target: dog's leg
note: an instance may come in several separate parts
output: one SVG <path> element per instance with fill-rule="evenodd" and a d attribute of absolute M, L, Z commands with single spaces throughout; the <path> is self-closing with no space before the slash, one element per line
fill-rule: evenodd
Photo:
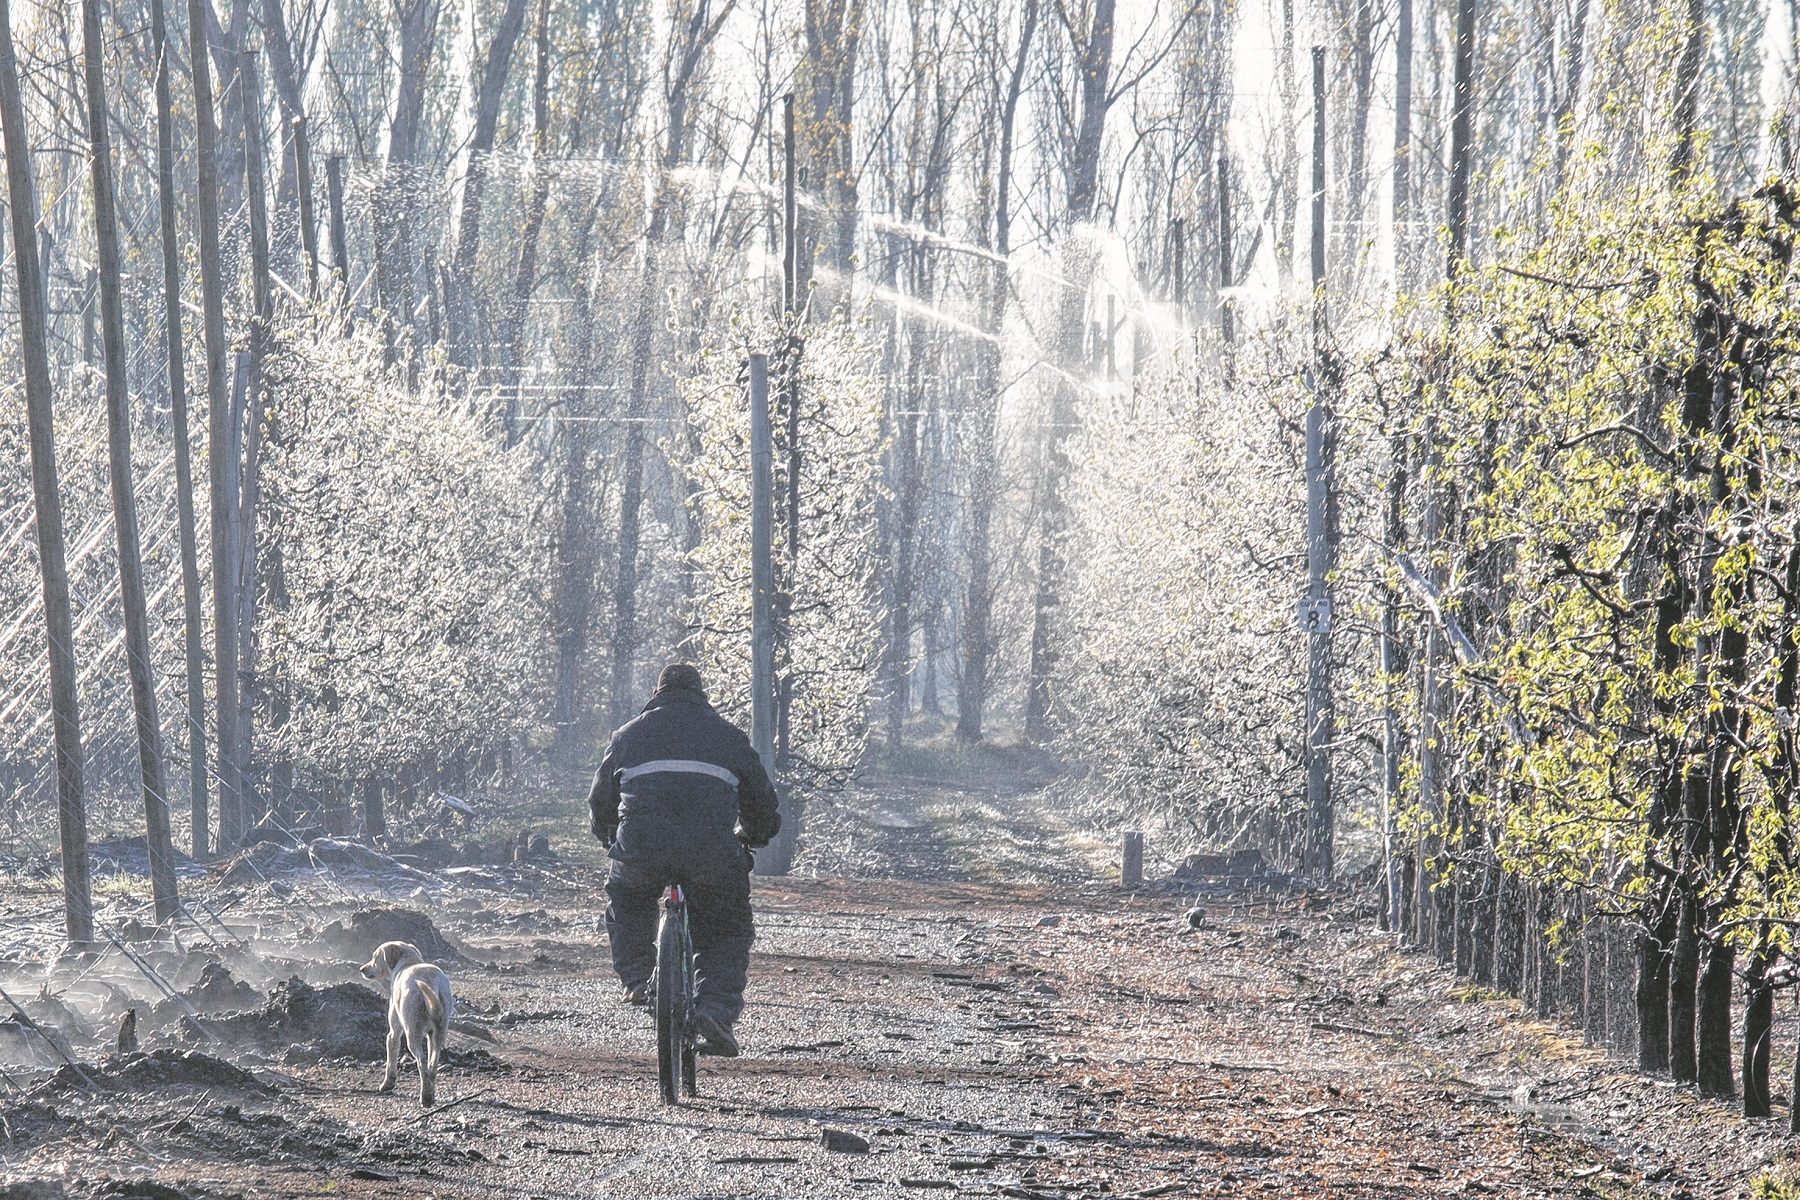
<path fill-rule="evenodd" d="M 383 1080 L 378 1090 L 381 1094 L 391 1092 L 396 1088 L 397 1069 L 403 1035 L 398 1027 L 392 1014 L 390 1012 L 389 1030 L 386 1042 L 386 1068 Z"/>
<path fill-rule="evenodd" d="M 435 1029 L 428 1029 L 423 1036 L 424 1045 L 422 1054 L 415 1052 L 418 1061 L 420 1073 L 420 1102 L 423 1107 L 433 1106 L 435 1099 L 435 1079 L 440 1051 L 438 1036 Z"/>
<path fill-rule="evenodd" d="M 415 1012 L 417 1019 L 408 1031 L 408 1044 L 419 1071 L 420 1083 L 419 1103 L 427 1108 L 433 1104 L 435 1097 L 435 1078 L 437 1062 L 437 1049 L 435 1045 L 435 1023 L 431 1021 L 428 1012 Z"/>

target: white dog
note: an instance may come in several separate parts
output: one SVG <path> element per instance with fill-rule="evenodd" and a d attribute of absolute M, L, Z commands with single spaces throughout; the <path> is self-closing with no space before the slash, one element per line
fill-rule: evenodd
<path fill-rule="evenodd" d="M 389 998 L 386 1072 L 379 1091 L 385 1093 L 394 1090 L 399 1056 L 403 1043 L 420 1067 L 420 1104 L 431 1107 L 435 1099 L 435 1077 L 442 1058 L 454 1004 L 448 975 L 436 965 L 425 963 L 419 950 L 410 943 L 392 941 L 377 947 L 370 961 L 361 968 L 362 975 L 375 981 Z"/>

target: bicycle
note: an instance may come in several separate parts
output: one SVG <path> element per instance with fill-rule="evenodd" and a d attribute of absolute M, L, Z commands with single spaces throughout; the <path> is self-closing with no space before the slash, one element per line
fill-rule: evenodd
<path fill-rule="evenodd" d="M 696 1035 L 694 1025 L 694 984 L 693 951 L 684 892 L 679 884 L 671 884 L 663 893 L 658 929 L 655 973 L 651 981 L 658 1050 L 658 1080 L 664 1104 L 679 1105 L 681 1093 L 696 1097 Z"/>

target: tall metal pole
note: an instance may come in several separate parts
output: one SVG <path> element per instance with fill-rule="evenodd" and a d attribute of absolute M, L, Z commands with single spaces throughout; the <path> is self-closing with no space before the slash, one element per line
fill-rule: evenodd
<path fill-rule="evenodd" d="M 784 96 L 784 196 L 783 223 L 783 316 L 791 316 L 797 309 L 798 246 L 796 174 L 796 145 L 794 95 L 790 92 Z"/>
<path fill-rule="evenodd" d="M 1171 232 L 1172 243 L 1171 254 L 1172 261 L 1171 268 L 1173 283 L 1173 299 L 1176 306 L 1178 320 L 1185 324 L 1186 283 L 1185 278 L 1185 227 L 1183 218 L 1177 217 L 1172 221 Z"/>
<path fill-rule="evenodd" d="M 787 570 L 779 589 L 774 593 L 777 682 L 774 735 L 778 765 L 786 767 L 790 750 L 793 677 L 789 656 L 791 648 L 791 615 L 799 576 L 800 550 L 800 486 L 802 462 L 800 404 L 799 399 L 802 344 L 797 317 L 806 306 L 802 298 L 801 249 L 797 195 L 798 154 L 793 93 L 784 98 L 785 179 L 784 184 L 784 323 L 786 327 L 780 367 L 785 445 L 785 467 L 783 485 L 783 549 Z M 790 840 L 797 831 L 789 829 Z"/>
<path fill-rule="evenodd" d="M 1333 565 L 1330 501 L 1329 423 L 1331 418 L 1328 373 L 1324 342 L 1326 314 L 1325 200 L 1326 104 L 1324 47 L 1313 47 L 1314 109 L 1312 248 L 1313 325 L 1315 364 L 1311 381 L 1312 395 L 1305 422 L 1305 461 L 1309 581 L 1305 623 L 1308 640 L 1307 785 L 1308 828 L 1302 866 L 1317 880 L 1329 880 L 1333 869 L 1334 810 L 1332 797 L 1330 747 L 1335 731 L 1330 658 L 1331 600 L 1327 581 Z"/>
<path fill-rule="evenodd" d="M 1228 156 L 1221 154 L 1217 163 L 1217 185 L 1219 212 L 1218 313 L 1222 350 L 1221 366 L 1228 383 L 1234 375 L 1233 351 L 1235 338 L 1232 307 L 1228 292 L 1234 285 L 1234 257 L 1232 239 L 1231 197 Z"/>
<path fill-rule="evenodd" d="M 1107 296 L 1105 355 L 1108 382 L 1117 381 L 1115 338 L 1117 328 L 1116 311 L 1116 295 L 1110 292 Z"/>
<path fill-rule="evenodd" d="M 767 354 L 755 353 L 749 358 L 749 383 L 751 474 L 751 742 L 773 778 L 776 772 L 775 739 L 776 732 L 773 537 L 774 498 L 773 457 Z M 792 809 L 778 783 L 782 828 L 757 865 L 758 874 L 783 875 L 790 869 L 797 833 Z"/>
<path fill-rule="evenodd" d="M 754 352 L 749 358 L 750 451 L 751 457 L 751 609 L 752 613 L 751 696 L 751 739 L 767 770 L 774 772 L 774 653 L 772 600 L 774 588 L 772 550 L 773 498 L 773 455 L 768 386 L 768 355 Z"/>
<path fill-rule="evenodd" d="M 1315 357 L 1319 351 L 1325 327 L 1326 238 L 1325 207 L 1326 185 L 1326 115 L 1325 48 L 1316 46 L 1312 48 L 1314 110 L 1313 121 L 1311 254 L 1311 276 L 1313 291 L 1313 326 Z"/>

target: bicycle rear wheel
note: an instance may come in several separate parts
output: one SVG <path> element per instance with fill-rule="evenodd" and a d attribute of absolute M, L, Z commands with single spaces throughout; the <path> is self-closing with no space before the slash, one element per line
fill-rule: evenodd
<path fill-rule="evenodd" d="M 658 1056 L 658 1079 L 663 1103 L 672 1105 L 679 1104 L 683 1070 L 684 1049 L 689 1040 L 688 989 L 683 951 L 683 922 L 679 911 L 665 901 L 659 922 L 654 998 Z"/>
<path fill-rule="evenodd" d="M 682 960 L 682 993 L 686 1001 L 684 1022 L 682 1028 L 680 1063 L 681 1079 L 686 1095 L 692 1097 L 697 1096 L 696 1064 L 697 1040 L 694 1024 L 694 986 L 692 942 L 684 907 L 679 923 Z"/>
<path fill-rule="evenodd" d="M 683 904 L 680 913 L 680 978 L 682 982 L 682 995 L 688 1002 L 680 1036 L 680 1084 L 689 1097 L 700 1094 L 695 1075 L 695 1054 L 701 1036 L 695 1028 L 695 1014 L 698 1010 L 693 1001 L 693 932 L 688 924 L 688 907 Z"/>

